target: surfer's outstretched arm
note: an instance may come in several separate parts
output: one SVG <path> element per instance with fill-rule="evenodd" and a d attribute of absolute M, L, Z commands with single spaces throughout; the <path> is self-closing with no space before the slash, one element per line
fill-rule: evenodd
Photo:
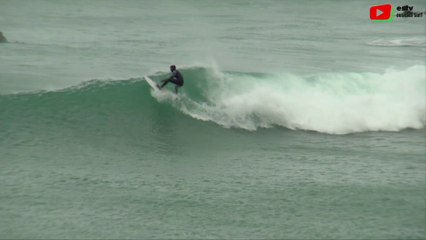
<path fill-rule="evenodd" d="M 161 83 L 160 88 L 162 88 L 169 83 L 170 79 L 170 78 L 162 80 L 161 79 L 162 85 Z"/>

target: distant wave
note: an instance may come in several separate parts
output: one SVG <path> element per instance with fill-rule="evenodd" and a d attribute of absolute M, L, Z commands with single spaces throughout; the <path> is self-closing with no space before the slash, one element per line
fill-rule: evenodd
<path fill-rule="evenodd" d="M 111 122 L 118 122 L 137 113 L 143 116 L 140 121 L 147 121 L 151 118 L 161 116 L 168 119 L 178 118 L 182 121 L 197 120 L 211 122 L 226 128 L 238 128 L 254 131 L 260 128 L 272 128 L 277 126 L 295 130 L 306 130 L 332 134 L 344 134 L 371 131 L 397 131 L 409 128 L 419 129 L 425 127 L 425 66 L 413 66 L 404 70 L 387 70 L 383 73 L 326 73 L 304 76 L 287 73 L 273 74 L 228 72 L 202 67 L 190 67 L 181 69 L 186 81 L 179 98 L 170 92 L 157 94 L 143 81 L 142 77 L 120 81 L 108 81 L 94 80 L 74 87 L 61 90 L 0 96 L 0 121 L 13 123 L 19 119 L 31 119 L 32 123 L 42 122 L 46 117 L 50 121 L 66 119 L 68 123 L 85 119 L 85 124 L 97 125 L 99 120 Z M 155 80 L 163 79 L 167 73 L 158 73 L 150 76 Z M 141 123 L 130 127 L 139 128 Z M 158 122 L 158 118 L 151 121 Z"/>
<path fill-rule="evenodd" d="M 425 47 L 426 45 L 426 38 L 400 38 L 398 39 L 379 39 L 369 42 L 368 45 L 376 46 L 391 47 Z"/>

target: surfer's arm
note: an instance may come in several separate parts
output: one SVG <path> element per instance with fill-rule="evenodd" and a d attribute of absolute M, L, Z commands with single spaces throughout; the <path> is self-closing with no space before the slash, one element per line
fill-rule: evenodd
<path fill-rule="evenodd" d="M 166 82 L 173 80 L 175 77 L 176 79 L 177 74 L 176 71 L 173 71 L 171 74 L 171 76 L 163 80 L 161 80 L 161 83 L 165 83 L 161 86 L 164 86 Z"/>
<path fill-rule="evenodd" d="M 171 76 L 163 80 L 160 81 L 163 82 L 164 82 L 172 80 L 174 77 L 173 73 Z"/>
<path fill-rule="evenodd" d="M 167 78 L 163 80 L 161 80 L 161 84 L 162 83 L 159 88 L 161 89 L 163 87 L 170 81 L 172 77 L 168 77 L 170 78 Z"/>

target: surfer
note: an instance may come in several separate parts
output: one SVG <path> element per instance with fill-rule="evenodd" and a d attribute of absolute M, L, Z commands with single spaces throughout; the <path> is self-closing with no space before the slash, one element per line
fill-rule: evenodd
<path fill-rule="evenodd" d="M 181 73 L 177 70 L 175 65 L 171 65 L 170 67 L 171 75 L 170 77 L 161 81 L 162 83 L 163 84 L 159 87 L 160 89 L 170 82 L 174 83 L 175 85 L 175 92 L 177 95 L 178 91 L 178 88 L 183 86 L 184 82 L 184 79 Z"/>

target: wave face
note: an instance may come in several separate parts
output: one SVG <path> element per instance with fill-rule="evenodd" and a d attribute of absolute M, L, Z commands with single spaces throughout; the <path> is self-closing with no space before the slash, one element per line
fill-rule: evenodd
<path fill-rule="evenodd" d="M 178 97 L 168 91 L 158 93 L 152 92 L 142 78 L 129 79 L 124 81 L 109 81 L 93 80 L 77 86 L 58 91 L 5 95 L 0 96 L 0 121 L 12 128 L 15 122 L 26 121 L 32 124 L 48 121 L 59 126 L 63 124 L 73 128 L 85 124 L 96 130 L 100 126 L 124 123 L 129 124 L 128 129 L 134 129 L 161 124 L 162 119 L 179 119 L 179 121 L 208 121 L 225 128 L 235 128 L 254 131 L 260 128 L 282 127 L 294 130 L 305 130 L 333 134 L 344 134 L 371 131 L 397 131 L 409 128 L 419 129 L 425 127 L 425 66 L 414 66 L 404 70 L 388 70 L 382 74 L 372 73 L 327 73 L 303 76 L 288 73 L 272 74 L 229 72 L 222 72 L 213 68 L 197 67 L 189 67 L 181 70 L 186 80 L 185 85 Z M 165 73 L 150 75 L 156 81 L 165 77 Z M 204 124 L 204 127 L 214 127 L 214 125 Z M 129 119 L 136 119 L 130 125 Z"/>

